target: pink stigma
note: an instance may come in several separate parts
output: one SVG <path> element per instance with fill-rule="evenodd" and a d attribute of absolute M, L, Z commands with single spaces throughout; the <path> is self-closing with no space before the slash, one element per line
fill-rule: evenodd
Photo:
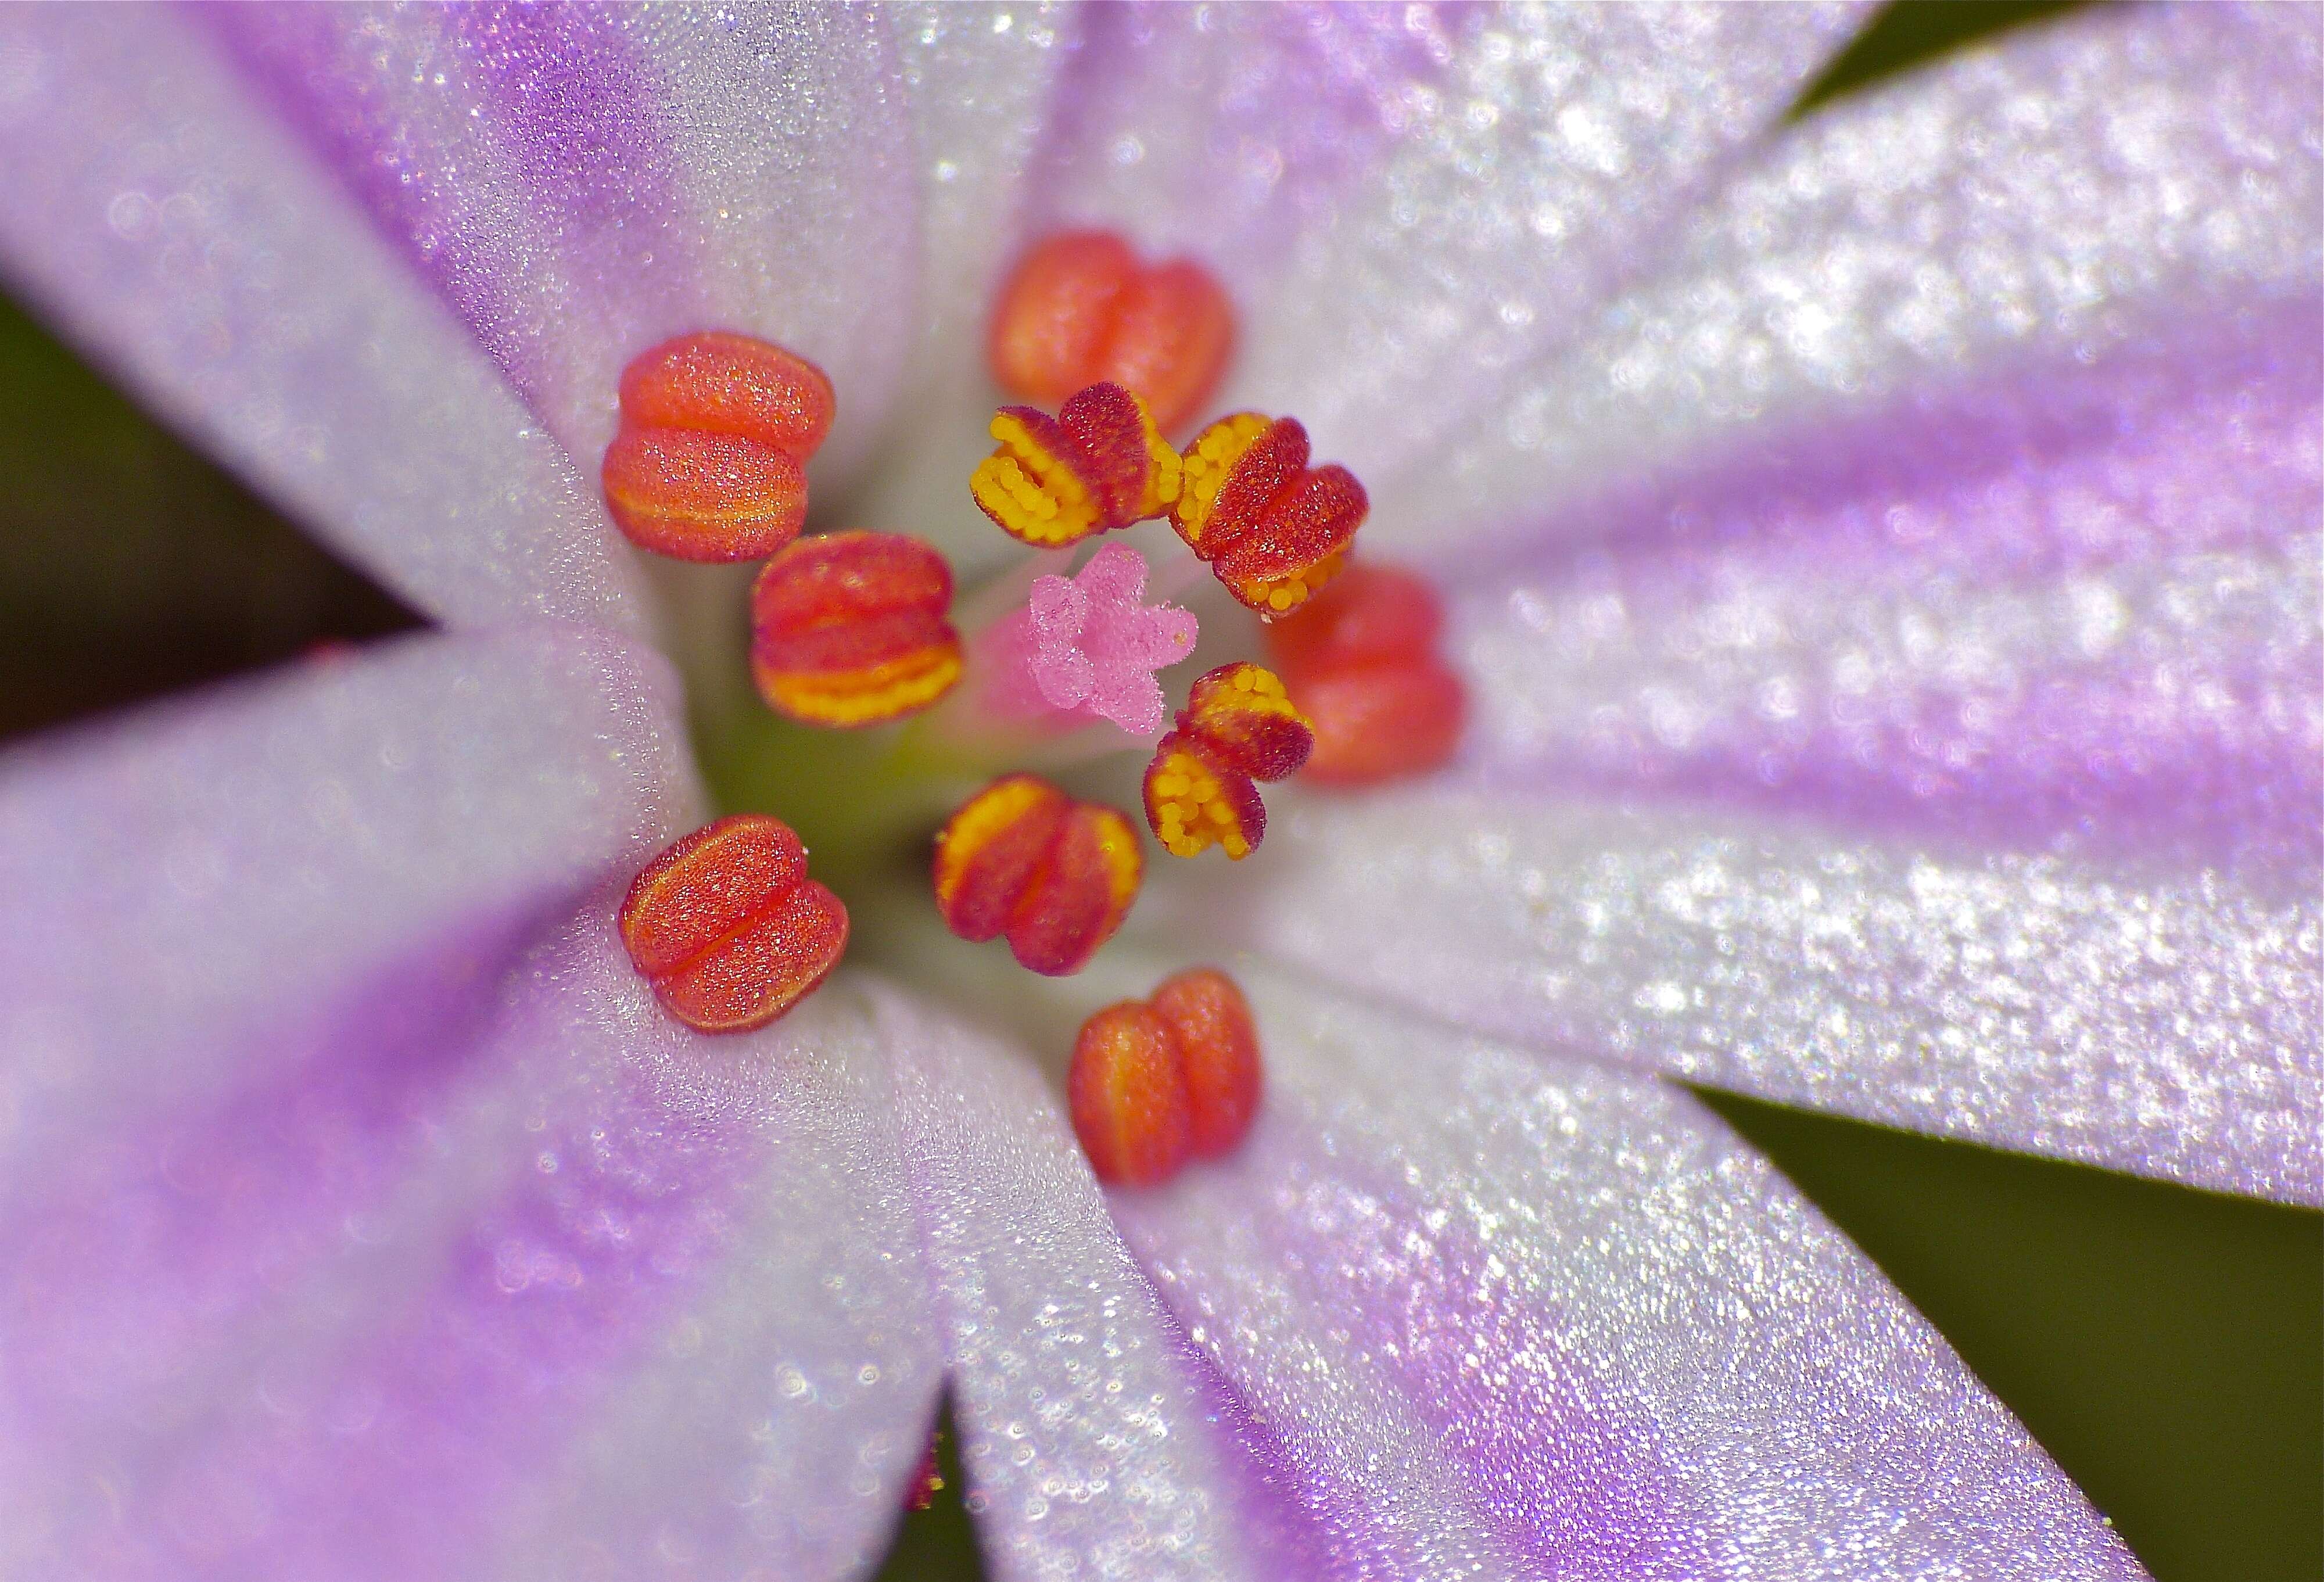
<path fill-rule="evenodd" d="M 1006 648 L 1015 650 L 1041 703 L 1062 713 L 1107 721 L 1132 736 L 1150 740 L 1159 731 L 1166 714 L 1163 690 L 1152 673 L 1192 655 L 1199 630 L 1194 613 L 1178 605 L 1141 603 L 1148 570 L 1139 552 L 1118 541 L 1100 548 L 1074 577 L 1045 575 L 1032 583 L 1028 606 L 1004 621 Z"/>

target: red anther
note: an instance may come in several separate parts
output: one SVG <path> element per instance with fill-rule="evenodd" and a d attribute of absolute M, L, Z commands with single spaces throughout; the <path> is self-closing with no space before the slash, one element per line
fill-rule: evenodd
<path fill-rule="evenodd" d="M 806 723 L 835 727 L 873 726 L 918 713 L 942 697 L 958 681 L 962 666 L 962 642 L 947 618 L 954 587 L 948 566 L 932 547 L 908 536 L 857 531 L 816 536 L 793 543 L 769 561 L 754 585 L 752 596 L 752 669 L 760 692 L 773 709 Z"/>
<path fill-rule="evenodd" d="M 1465 719 L 1466 688 L 1436 654 L 1443 617 L 1435 592 L 1425 578 L 1398 567 L 1356 566 L 1296 618 L 1268 629 L 1268 643 L 1314 732 L 1314 747 L 1303 773 L 1316 783 L 1333 786 L 1367 785 L 1425 772 L 1448 762 L 1456 750 Z"/>
<path fill-rule="evenodd" d="M 1075 802 L 1050 784 L 1030 775 L 1012 775 L 995 781 L 957 810 L 937 839 L 933 879 L 938 908 L 952 933 L 973 943 L 1005 935 L 1019 963 L 1044 975 L 1059 976 L 1078 971 L 1119 927 L 1140 886 L 1143 860 L 1131 825 L 1119 811 L 1096 804 Z"/>
<path fill-rule="evenodd" d="M 1184 481 L 1169 515 L 1178 534 L 1239 601 L 1271 621 L 1297 609 L 1338 572 L 1368 511 L 1368 499 L 1360 483 L 1343 466 L 1308 467 L 1309 438 L 1297 420 L 1242 412 L 1209 425 L 1183 454 Z"/>
<path fill-rule="evenodd" d="M 1258 1036 L 1247 1001 L 1232 980 L 1216 969 L 1200 968 L 1172 976 L 1157 988 L 1148 1003 L 1178 1037 L 1189 1094 L 1194 1152 L 1201 1157 L 1218 1157 L 1232 1150 L 1249 1131 L 1259 1103 L 1262 1083 Z"/>
<path fill-rule="evenodd" d="M 1077 1136 L 1099 1179 L 1117 1185 L 1151 1185 L 1174 1176 L 1192 1157 L 1219 1157 L 1233 1150 L 1247 1135 L 1258 1109 L 1262 1087 L 1259 1039 L 1247 1003 L 1232 981 L 1214 969 L 1198 969 L 1174 976 L 1159 986 L 1148 1002 L 1120 1002 L 1089 1017 L 1078 1034 L 1067 1075 L 1068 1108 Z"/>
<path fill-rule="evenodd" d="M 925 1511 L 932 1506 L 936 1495 L 946 1485 L 938 1461 L 939 1431 L 932 1430 L 927 1445 L 908 1485 L 905 1502 L 908 1509 L 917 1512 Z"/>
<path fill-rule="evenodd" d="M 1234 313 L 1225 290 L 1206 269 L 1186 258 L 1143 267 L 1122 238 L 1107 232 L 1069 232 L 1047 237 L 1021 259 L 997 300 L 989 339 L 990 361 L 996 382 L 1018 400 L 1052 406 L 1085 385 L 1102 381 L 1119 383 L 1146 400 L 1160 429 L 1176 432 L 1200 410 L 1225 369 L 1235 336 Z"/>
<path fill-rule="evenodd" d="M 1054 418 L 1030 407 L 1005 406 L 994 416 L 990 430 L 1000 447 L 973 472 L 972 498 L 998 526 L 1023 542 L 1044 547 L 1067 547 L 1091 535 L 1162 515 L 1177 500 L 1181 476 L 1179 455 L 1164 439 L 1141 400 L 1116 384 L 1097 383 L 1084 388 L 1066 400 Z"/>
<path fill-rule="evenodd" d="M 629 364 L 620 379 L 621 425 L 603 460 L 602 483 L 612 516 L 633 544 L 655 553 L 699 563 L 759 559 L 788 543 L 800 530 L 807 504 L 804 466 L 828 432 L 836 408 L 833 386 L 819 368 L 783 348 L 738 334 L 712 331 L 680 336 L 652 347 Z"/>
<path fill-rule="evenodd" d="M 1192 1156 L 1194 1136 L 1192 1106 L 1178 1039 L 1169 1025 L 1150 1007 L 1125 1001 L 1095 1013 L 1081 1026 L 1067 1072 L 1068 1108 L 1074 1131 L 1099 1180 L 1130 1186 L 1156 1184 L 1176 1173 Z"/>
<path fill-rule="evenodd" d="M 617 926 L 634 965 L 672 1016 L 705 1033 L 739 1032 L 763 1026 L 780 1016 L 819 985 L 844 952 L 849 924 L 844 904 L 824 886 L 807 878 L 806 850 L 789 827 L 770 817 L 745 814 L 722 819 L 669 847 L 639 874 L 618 912 Z"/>
<path fill-rule="evenodd" d="M 1172 731 L 1162 739 L 1144 777 L 1143 798 L 1150 826 L 1158 841 L 1175 856 L 1194 857 L 1215 843 L 1237 861 L 1261 843 L 1266 812 L 1254 782 L 1280 780 L 1302 768 L 1313 740 L 1305 718 L 1290 702 L 1281 679 L 1255 664 L 1237 663 L 1219 667 L 1196 680 Z"/>

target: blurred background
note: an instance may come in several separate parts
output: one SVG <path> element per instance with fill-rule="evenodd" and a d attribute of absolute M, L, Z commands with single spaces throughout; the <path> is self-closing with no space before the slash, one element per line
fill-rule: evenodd
<path fill-rule="evenodd" d="M 2312 1582 L 2324 1573 L 2324 1218 L 1707 1094 L 1709 1102 L 1766 1152 L 1884 1268 L 2112 1520 L 2161 1582 Z M 307 540 L 232 480 L 147 420 L 11 300 L 0 299 L 0 753 L 21 736 L 295 657 L 320 644 L 364 641 L 420 623 L 392 597 Z M 1889 6 L 1802 104 L 1800 112 L 1986 32 L 2046 21 L 2059 5 L 1913 3 Z M 942 1489 L 927 1510 L 906 1517 L 884 1576 L 915 1580 L 981 1576 L 947 1435 Z"/>

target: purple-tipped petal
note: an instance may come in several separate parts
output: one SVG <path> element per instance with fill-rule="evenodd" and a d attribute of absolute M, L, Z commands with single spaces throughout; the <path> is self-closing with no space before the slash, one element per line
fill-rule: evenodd
<path fill-rule="evenodd" d="M 634 628 L 642 626 L 639 584 L 596 497 L 593 464 L 576 469 L 457 321 L 210 45 L 189 17 L 138 5 L 92 10 L 31 7 L 0 16 L 0 51 L 10 62 L 0 95 L 11 176 L 0 191 L 0 262 L 13 283 L 156 409 L 412 602 L 452 621 L 476 624 L 535 612 Z"/>
<path fill-rule="evenodd" d="M 1448 47 L 1422 69 L 1384 60 L 1365 83 L 1392 134 L 1279 255 L 1261 253 L 1268 285 L 1244 292 L 1246 337 L 1221 406 L 1296 413 L 1325 454 L 1342 457 L 1368 480 L 1432 456 L 1446 431 L 1493 391 L 1503 373 L 1572 339 L 1616 288 L 1665 252 L 1676 224 L 1751 141 L 1762 135 L 1864 14 L 1860 6 L 1586 7 L 1484 11 L 1441 19 Z M 1296 162 L 1262 115 L 1254 124 L 1222 119 L 1209 130 L 1211 155 L 1264 187 L 1270 161 Z M 1129 200 L 1152 202 L 1130 161 L 1103 179 Z M 1146 163 L 1158 163 L 1163 150 L 1191 145 L 1155 136 Z"/>
<path fill-rule="evenodd" d="M 890 992 L 881 997 L 880 1026 L 892 1057 L 899 1140 L 921 1215 L 922 1245 L 951 1367 L 970 1511 L 975 1514 L 987 1565 L 1010 1582 L 1070 1575 L 1265 1579 L 1345 1575 L 1310 1515 L 1293 1499 L 1297 1478 L 1158 1300 L 1115 1233 L 1100 1191 L 1071 1139 L 1058 1099 L 1024 1056 Z"/>
<path fill-rule="evenodd" d="M 2319 463 L 2324 321 L 2313 305 L 2275 320 L 2273 350 L 2185 351 L 2152 377 L 2116 377 L 2114 415 L 2089 435 L 2020 430 L 1999 454 L 1923 416 L 1889 414 L 1827 431 L 1826 446 L 1855 464 L 1831 491 L 1792 488 L 1746 474 L 1690 486 L 1712 504 L 1680 529 L 1636 529 L 1596 555 L 1547 557 L 1455 602 L 1448 643 L 1471 677 L 1471 760 L 1480 777 L 1512 787 L 1656 791 L 1779 807 L 1858 828 L 1941 830 L 2007 848 L 2134 853 L 2146 862 L 2317 873 L 2324 856 L 2324 472 Z M 1992 394 L 2038 406 L 2045 382 L 2027 375 Z"/>
<path fill-rule="evenodd" d="M 695 820 L 696 793 L 678 731 L 676 685 L 659 658 L 580 629 L 538 626 L 486 637 L 415 637 L 348 657 L 318 657 L 272 675 L 18 748 L 0 759 L 0 1047 L 9 1062 L 6 1145 L 12 1168 L 46 1167 L 123 1126 L 169 1117 L 180 1104 L 319 1056 L 337 1036 L 393 1036 L 375 1019 L 344 1027 L 336 1020 L 359 1003 L 396 1004 L 392 986 L 407 972 L 430 979 L 488 963 L 524 932 L 635 864 Z"/>
<path fill-rule="evenodd" d="M 0 1536 L 10 1575 L 36 1578 L 465 1578 L 625 1577 L 677 1567 L 696 1575 L 858 1575 L 883 1547 L 929 1429 L 940 1371 L 902 1194 L 872 1031 L 859 1001 L 835 986 L 778 1028 L 740 1039 L 704 1039 L 669 1020 L 630 966 L 609 922 L 616 890 L 597 895 L 515 970 L 469 988 L 485 1015 L 430 1057 L 425 1074 L 371 1072 L 401 1103 L 347 1104 L 345 1069 L 382 1053 L 341 1043 L 307 1072 L 254 1083 L 200 1122 L 198 1148 L 230 1156 L 232 1170 L 204 1175 L 167 1147 L 82 1181 L 0 1265 L 13 1345 L 3 1477 L 11 1510 L 40 1513 Z M 105 1237 L 163 1219 L 174 1231 L 153 1260 L 121 1258 Z"/>
<path fill-rule="evenodd" d="M 1242 1149 L 1155 1192 L 1114 1194 L 1111 1206 L 1167 1303 L 1300 1464 L 1360 1500 L 1376 1530 L 1370 1574 L 1638 1578 L 2136 1578 L 2141 1571 L 2097 1513 L 1896 1292 L 1774 1172 L 1683 1094 L 1585 1062 L 1542 1060 L 1246 974 L 1268 1053 L 1268 1108 Z"/>
<path fill-rule="evenodd" d="M 1404 540 L 1439 557 L 1466 543 L 1480 556 L 1530 541 L 1618 538 L 1650 523 L 1686 529 L 1729 503 L 1736 472 L 1821 481 L 1854 460 L 1831 455 L 1829 427 L 1879 409 L 1948 445 L 2005 459 L 2023 436 L 2102 432 L 2120 400 L 2109 361 L 2168 389 L 2180 347 L 2314 360 L 2317 336 L 2285 320 L 2316 313 L 2320 268 L 2316 216 L 2324 199 L 2324 138 L 2313 85 L 2324 63 L 2312 7 L 2206 5 L 2105 8 L 2024 31 L 1818 112 L 1784 135 L 1710 208 L 1666 271 L 1595 322 L 1585 343 L 1521 369 L 1452 449 L 1398 476 L 1372 475 L 1372 543 Z"/>
<path fill-rule="evenodd" d="M 1350 988 L 1432 1010 L 1456 1024 L 1536 1046 L 1567 1048 L 1720 1086 L 1935 1133 L 2229 1190 L 2304 1201 L 2324 1200 L 2324 1169 L 2312 1145 L 2324 1114 L 2324 915 L 2307 875 L 2149 866 L 2135 855 L 2102 860 L 1838 832 L 1807 820 L 1683 805 L 1639 811 L 1542 795 L 1467 793 L 1439 792 L 1299 804 L 1269 819 L 1270 872 L 1244 894 L 1206 897 L 1205 924 Z"/>
<path fill-rule="evenodd" d="M 707 9 L 486 6 L 387 11 L 286 5 L 204 10 L 200 18 L 244 72 L 248 92 L 301 135 L 392 246 L 465 319 L 589 476 L 613 429 L 615 382 L 630 359 L 669 336 L 708 327 L 738 331 L 781 343 L 822 365 L 842 395 L 823 470 L 838 478 L 862 463 L 884 418 L 908 345 L 916 285 L 909 143 L 886 39 L 875 16 L 832 8 L 724 12 Z"/>

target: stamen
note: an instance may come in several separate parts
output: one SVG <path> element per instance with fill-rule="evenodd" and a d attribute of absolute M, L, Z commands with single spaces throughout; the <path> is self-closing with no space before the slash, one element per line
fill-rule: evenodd
<path fill-rule="evenodd" d="M 1256 665 L 1239 663 L 1219 667 L 1196 680 L 1172 731 L 1162 739 L 1145 775 L 1143 795 L 1149 824 L 1158 841 L 1176 856 L 1193 857 L 1216 844 L 1236 861 L 1259 846 L 1265 830 L 1265 809 L 1254 781 L 1277 781 L 1301 769 L 1312 746 L 1312 732 L 1277 676 Z"/>
<path fill-rule="evenodd" d="M 781 347 L 727 331 L 679 336 L 651 348 L 629 364 L 620 380 L 621 427 L 603 458 L 602 483 L 613 520 L 633 544 L 654 553 L 698 563 L 759 559 L 793 540 L 803 524 L 807 504 L 806 462 L 823 443 L 836 410 L 833 386 L 819 368 Z"/>
<path fill-rule="evenodd" d="M 1176 1035 L 1155 1010 L 1134 1001 L 1102 1009 L 1082 1025 L 1067 1073 L 1068 1110 L 1077 1136 L 1096 1176 L 1104 1182 L 1132 1186 L 1156 1185 L 1177 1173 L 1193 1154 L 1192 1108 Z"/>
<path fill-rule="evenodd" d="M 1183 455 L 1184 483 L 1169 516 L 1178 534 L 1239 601 L 1270 621 L 1296 610 L 1338 571 L 1369 510 L 1365 491 L 1351 473 L 1336 464 L 1311 470 L 1308 436 L 1297 420 L 1246 412 L 1222 418 L 1204 429 Z"/>
<path fill-rule="evenodd" d="M 1313 726 L 1315 744 L 1302 774 L 1323 785 L 1360 786 L 1424 773 L 1448 762 L 1457 748 L 1465 716 L 1465 687 L 1436 654 L 1443 617 L 1435 592 L 1425 579 L 1401 567 L 1358 565 L 1296 618 L 1268 629 L 1268 644 Z"/>
<path fill-rule="evenodd" d="M 1193 1157 L 1222 1157 L 1241 1143 L 1255 1118 L 1262 1087 L 1258 1036 L 1247 1003 L 1232 980 L 1213 969 L 1198 969 L 1174 976 L 1159 986 L 1148 1002 L 1125 1001 L 1096 1013 L 1080 1029 L 1067 1073 L 1068 1108 L 1078 1137 L 1097 1177 L 1116 1185 L 1151 1185 L 1170 1178 Z"/>
<path fill-rule="evenodd" d="M 1163 431 L 1177 432 L 1204 404 L 1225 368 L 1234 340 L 1234 313 L 1225 291 L 1209 271 L 1187 258 L 1144 267 L 1120 236 L 1107 232 L 1070 232 L 1052 235 L 1036 245 L 1019 263 L 998 299 L 989 337 L 990 360 L 996 382 L 1019 400 L 1051 406 L 1085 385 L 1102 381 L 1118 383 L 1144 398 Z"/>
<path fill-rule="evenodd" d="M 1162 437 L 1144 402 L 1115 383 L 1087 385 L 1066 400 L 1053 418 L 1030 407 L 1003 407 L 991 421 L 991 433 L 1001 447 L 971 475 L 972 494 L 982 510 L 1014 538 L 1039 547 L 1065 547 L 1094 534 L 1162 515 L 1179 498 L 1181 458 Z"/>
<path fill-rule="evenodd" d="M 1102 805 L 1075 802 L 1047 782 L 1028 775 L 1012 775 L 995 781 L 961 807 L 937 837 L 933 881 L 938 907 L 952 933 L 976 943 L 1005 935 L 1018 962 L 1037 972 L 1056 977 L 1077 972 L 1117 930 L 1140 888 L 1143 859 L 1133 829 L 1122 814 Z"/>
<path fill-rule="evenodd" d="M 807 876 L 807 851 L 791 829 L 773 817 L 745 814 L 724 818 L 672 844 L 639 874 L 617 914 L 617 926 L 634 965 L 672 1016 L 705 1033 L 740 1032 L 761 1026 L 780 1016 L 819 985 L 844 952 L 850 924 L 839 897 Z"/>
<path fill-rule="evenodd" d="M 925 710 L 949 691 L 962 675 L 962 645 L 947 617 L 954 593 L 951 572 L 941 556 L 923 542 L 903 535 L 853 531 L 803 538 L 777 554 L 761 573 L 752 592 L 752 671 L 760 691 L 772 708 L 806 724 L 854 728 L 883 723 Z"/>
<path fill-rule="evenodd" d="M 1150 997 L 1149 1005 L 1175 1032 L 1181 1045 L 1192 1112 L 1194 1153 L 1200 1157 L 1220 1157 L 1231 1151 L 1248 1132 L 1258 1109 L 1262 1084 L 1259 1042 L 1249 1006 L 1235 982 L 1216 969 L 1202 968 L 1182 972 L 1165 980 Z"/>

